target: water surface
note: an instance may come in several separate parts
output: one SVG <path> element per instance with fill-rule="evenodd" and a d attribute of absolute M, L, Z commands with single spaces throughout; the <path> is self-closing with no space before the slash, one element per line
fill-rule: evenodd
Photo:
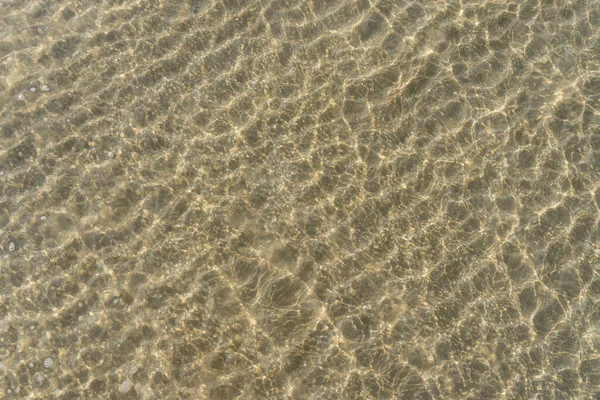
<path fill-rule="evenodd" d="M 242 0 L 86 1 L 0 0 L 0 398 L 61 399 L 600 399 L 600 215 L 600 3 L 596 1 L 523 1 Z"/>

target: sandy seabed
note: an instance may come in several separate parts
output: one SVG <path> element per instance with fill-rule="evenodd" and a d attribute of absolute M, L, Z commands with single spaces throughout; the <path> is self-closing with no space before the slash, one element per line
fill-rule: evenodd
<path fill-rule="evenodd" d="M 528 399 L 600 399 L 600 1 L 526 1 L 244 0 L 84 1 L 0 0 L 0 397 L 10 399 Z"/>

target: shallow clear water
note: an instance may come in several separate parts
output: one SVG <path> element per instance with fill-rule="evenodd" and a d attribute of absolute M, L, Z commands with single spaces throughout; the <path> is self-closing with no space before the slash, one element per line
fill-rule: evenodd
<path fill-rule="evenodd" d="M 600 1 L 504 1 L 252 0 L 76 1 L 0 0 L 0 398 L 77 399 L 577 399 L 600 398 L 600 118 Z"/>

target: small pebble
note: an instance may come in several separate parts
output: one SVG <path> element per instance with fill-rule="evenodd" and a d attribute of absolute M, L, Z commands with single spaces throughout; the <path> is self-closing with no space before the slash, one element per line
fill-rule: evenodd
<path fill-rule="evenodd" d="M 123 381 L 119 387 L 119 391 L 122 393 L 126 393 L 130 391 L 132 387 L 132 385 L 131 381 L 127 380 Z"/>
<path fill-rule="evenodd" d="M 107 153 L 108 157 L 113 158 L 115 157 L 115 153 L 112 151 L 108 151 Z"/>
<path fill-rule="evenodd" d="M 13 392 L 11 391 L 13 390 L 9 389 L 7 390 L 8 394 L 11 394 Z"/>
<path fill-rule="evenodd" d="M 8 249 L 10 253 L 11 252 L 15 250 L 15 244 L 14 242 L 10 242 L 9 245 Z"/>
<path fill-rule="evenodd" d="M 30 90 L 31 92 L 35 92 L 36 90 L 36 88 L 35 87 L 31 87 Z"/>
<path fill-rule="evenodd" d="M 43 85 L 41 89 L 43 92 L 48 92 L 50 90 L 48 86 L 47 85 Z"/>
<path fill-rule="evenodd" d="M 43 221 L 47 220 L 47 216 L 43 215 L 45 216 L 41 216 L 40 219 L 42 221 Z"/>
<path fill-rule="evenodd" d="M 31 324 L 30 329 L 32 332 L 35 328 L 35 326 L 33 325 L 32 326 Z"/>
<path fill-rule="evenodd" d="M 34 375 L 34 378 L 36 382 L 40 383 L 44 381 L 44 376 L 40 373 L 39 372 Z"/>
<path fill-rule="evenodd" d="M 44 360 L 44 367 L 48 369 L 51 368 L 54 362 L 52 358 L 49 357 Z"/>
<path fill-rule="evenodd" d="M 30 368 L 33 368 L 34 364 L 31 362 L 28 364 Z"/>
<path fill-rule="evenodd" d="M 17 96 L 18 100 L 22 100 L 24 99 L 24 95 L 22 93 Z"/>

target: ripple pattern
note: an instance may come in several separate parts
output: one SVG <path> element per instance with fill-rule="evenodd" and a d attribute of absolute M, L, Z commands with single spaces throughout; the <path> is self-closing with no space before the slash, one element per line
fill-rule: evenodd
<path fill-rule="evenodd" d="M 600 3 L 582 0 L 503 1 L 273 0 L 55 0 L 1 0 L 0 7 L 0 398 L 131 399 L 584 399 L 600 397 Z"/>

